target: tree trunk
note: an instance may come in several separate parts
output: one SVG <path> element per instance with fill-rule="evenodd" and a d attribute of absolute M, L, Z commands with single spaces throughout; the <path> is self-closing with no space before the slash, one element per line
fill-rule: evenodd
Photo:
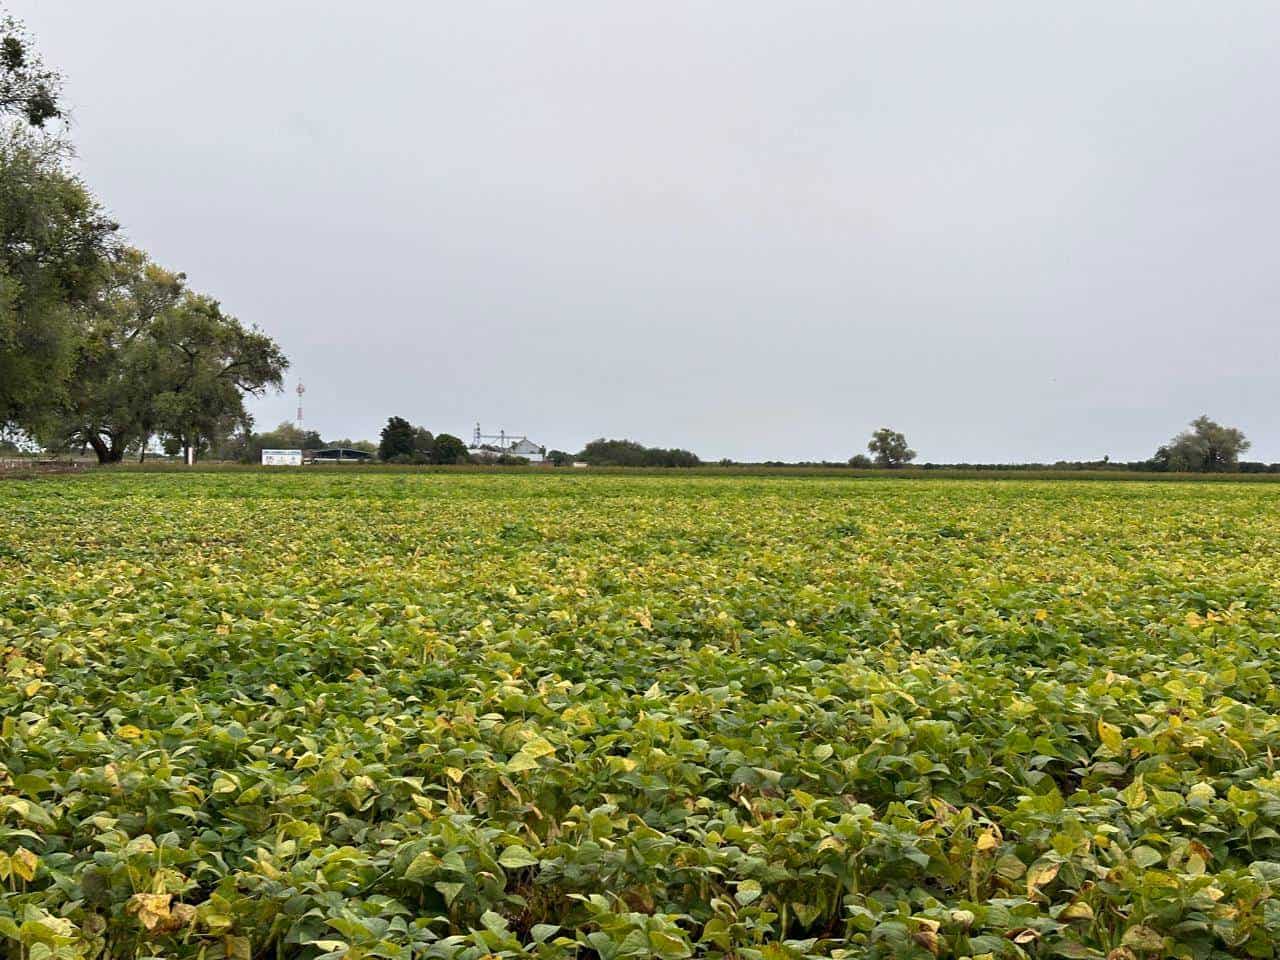
<path fill-rule="evenodd" d="M 93 449 L 98 459 L 99 465 L 111 462 L 111 451 L 97 433 L 91 432 L 87 436 L 88 443 Z"/>

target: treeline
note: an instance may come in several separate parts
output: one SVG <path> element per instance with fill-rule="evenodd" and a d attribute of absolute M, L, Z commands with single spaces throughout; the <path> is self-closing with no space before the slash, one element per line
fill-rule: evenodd
<path fill-rule="evenodd" d="M 273 430 L 261 433 L 242 431 L 227 438 L 212 451 L 211 456 L 215 459 L 248 463 L 260 463 L 263 449 L 284 449 L 317 450 L 331 448 L 340 448 L 358 450 L 372 455 L 377 453 L 378 446 L 368 441 L 345 438 L 326 440 L 316 430 L 304 430 L 285 420 Z"/>
<path fill-rule="evenodd" d="M 92 449 L 101 463 L 116 462 L 132 454 L 143 455 L 155 436 L 191 460 L 251 424 L 243 399 L 280 386 L 288 362 L 274 340 L 225 312 L 216 299 L 188 288 L 184 274 L 166 269 L 123 241 L 117 225 L 70 166 L 71 146 L 55 122 L 63 119 L 59 75 L 43 65 L 22 25 L 8 17 L 0 21 L 0 431 L 32 438 L 49 450 Z"/>
<path fill-rule="evenodd" d="M 446 433 L 435 435 L 424 427 L 413 425 L 404 418 L 392 416 L 381 431 L 381 441 L 378 447 L 378 456 L 383 462 L 406 464 L 434 464 L 438 465 L 463 464 L 470 462 L 466 446 L 460 438 Z"/>
<path fill-rule="evenodd" d="M 925 462 L 910 465 L 916 470 L 960 470 L 983 471 L 1062 471 L 1067 472 L 1096 471 L 1161 473 L 1170 472 L 1234 472 L 1256 474 L 1280 473 L 1280 463 L 1270 463 L 1250 461 L 1240 461 L 1231 468 L 1222 470 L 1174 471 L 1150 459 L 1137 461 L 1114 461 L 1106 459 L 1094 461 L 1057 461 L 1050 463 L 941 463 Z"/>
<path fill-rule="evenodd" d="M 699 457 L 690 451 L 678 448 L 647 447 L 637 442 L 625 439 L 619 440 L 600 438 L 589 443 L 575 456 L 569 459 L 595 466 L 656 467 L 692 467 L 701 465 Z M 553 463 L 566 457 L 561 451 L 553 451 L 548 455 Z"/>
<path fill-rule="evenodd" d="M 903 434 L 886 427 L 875 431 L 867 445 L 869 455 L 857 453 L 846 462 L 852 467 L 897 469 L 910 464 L 921 470 L 1026 470 L 1105 470 L 1147 472 L 1187 472 L 1206 473 L 1225 472 L 1280 473 L 1280 464 L 1240 461 L 1240 455 L 1250 449 L 1251 443 L 1240 429 L 1222 425 L 1203 415 L 1190 422 L 1188 427 L 1160 446 L 1152 457 L 1142 461 L 1114 462 L 1108 457 L 1093 461 L 1057 461 L 1053 463 L 934 463 L 912 464 L 918 454 L 909 447 Z M 784 465 L 773 460 L 763 465 Z"/>

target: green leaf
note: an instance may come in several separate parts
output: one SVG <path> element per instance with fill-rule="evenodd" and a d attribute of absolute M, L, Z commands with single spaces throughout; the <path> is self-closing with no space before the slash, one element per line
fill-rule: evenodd
<path fill-rule="evenodd" d="M 439 881 L 433 884 L 435 889 L 441 893 L 444 898 L 446 906 L 451 906 L 459 894 L 464 888 L 465 884 L 458 882 L 451 882 Z"/>
<path fill-rule="evenodd" d="M 1161 862 L 1164 858 L 1159 852 L 1148 846 L 1143 845 L 1136 847 L 1132 850 L 1131 856 L 1138 865 L 1143 868 L 1149 868 Z"/>
<path fill-rule="evenodd" d="M 521 845 L 510 845 L 505 848 L 499 856 L 498 861 L 504 868 L 513 869 L 537 865 L 540 861 Z"/>
<path fill-rule="evenodd" d="M 409 880 L 420 880 L 432 875 L 441 869 L 441 864 L 439 858 L 429 851 L 423 851 L 414 857 L 405 870 L 404 877 Z"/>

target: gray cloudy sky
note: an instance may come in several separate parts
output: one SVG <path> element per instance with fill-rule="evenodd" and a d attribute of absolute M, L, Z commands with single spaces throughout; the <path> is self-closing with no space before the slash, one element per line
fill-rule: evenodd
<path fill-rule="evenodd" d="M 137 244 L 279 340 L 307 386 L 306 421 L 327 436 L 374 437 L 390 413 L 467 437 L 475 419 L 571 451 L 598 434 L 691 448 L 706 458 L 846 458 L 884 423 L 905 431 L 923 459 L 1140 458 L 1202 411 L 1247 430 L 1257 459 L 1280 460 L 1278 296 L 1280 7 L 1277 3 L 777 2 L 317 2 L 313 0 L 8 0 L 67 80 L 82 171 Z M 263 428 L 293 415 L 289 393 L 253 404 Z"/>

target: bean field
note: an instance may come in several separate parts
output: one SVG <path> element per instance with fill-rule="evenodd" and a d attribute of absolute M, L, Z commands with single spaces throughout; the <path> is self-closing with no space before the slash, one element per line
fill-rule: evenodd
<path fill-rule="evenodd" d="M 1280 939 L 1280 486 L 1225 484 L 311 472 L 118 473 L 0 483 L 0 940 L 12 958 L 522 958 L 590 960 L 837 957 L 1274 957 Z"/>

